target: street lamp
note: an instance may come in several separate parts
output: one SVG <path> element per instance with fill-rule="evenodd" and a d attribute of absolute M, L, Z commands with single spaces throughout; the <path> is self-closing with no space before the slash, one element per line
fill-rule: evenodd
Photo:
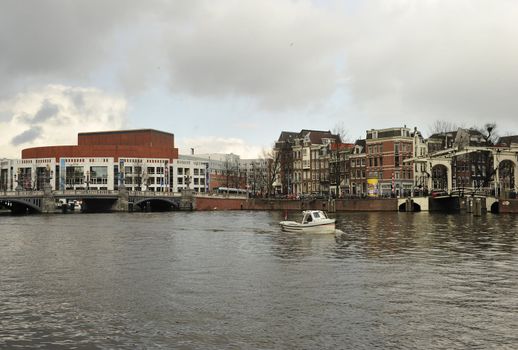
<path fill-rule="evenodd" d="M 90 171 L 87 171 L 86 178 L 86 185 L 87 185 L 86 189 L 89 190 L 90 178 Z"/>

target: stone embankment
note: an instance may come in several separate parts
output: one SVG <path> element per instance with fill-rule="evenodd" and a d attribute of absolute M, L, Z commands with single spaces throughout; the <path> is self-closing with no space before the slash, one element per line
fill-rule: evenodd
<path fill-rule="evenodd" d="M 397 199 L 350 199 L 344 200 L 340 199 L 322 200 L 324 199 L 304 200 L 272 199 L 248 199 L 240 197 L 195 196 L 195 206 L 196 210 L 291 210 L 297 210 L 297 211 L 310 209 L 332 211 L 398 211 L 398 206 Z"/>
<path fill-rule="evenodd" d="M 470 198 L 460 198 L 456 197 L 437 199 L 429 197 L 406 198 L 400 199 L 393 198 L 365 199 L 333 199 L 327 200 L 323 199 L 303 200 L 273 199 L 249 199 L 242 197 L 203 196 L 197 195 L 194 199 L 194 206 L 195 210 L 209 211 L 214 210 L 292 210 L 297 211 L 311 209 L 333 212 L 364 211 L 427 211 L 450 212 L 474 212 L 470 205 Z M 518 199 L 498 199 L 489 197 L 482 202 L 479 212 L 508 213 L 518 213 Z M 410 202 L 410 206 L 406 202 Z"/>

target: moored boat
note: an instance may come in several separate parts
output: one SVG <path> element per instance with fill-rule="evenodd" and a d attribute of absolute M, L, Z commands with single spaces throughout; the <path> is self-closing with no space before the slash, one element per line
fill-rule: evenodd
<path fill-rule="evenodd" d="M 303 212 L 302 222 L 288 221 L 281 221 L 280 224 L 282 230 L 288 232 L 315 233 L 335 233 L 335 220 L 328 217 L 325 212 L 318 210 L 307 210 Z"/>

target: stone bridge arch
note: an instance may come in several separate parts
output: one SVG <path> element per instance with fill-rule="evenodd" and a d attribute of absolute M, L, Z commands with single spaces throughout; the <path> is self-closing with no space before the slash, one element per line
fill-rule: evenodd
<path fill-rule="evenodd" d="M 7 200 L 5 199 L 1 200 L 4 207 L 8 209 L 13 213 L 24 213 L 28 212 L 37 213 L 42 213 L 42 198 L 10 198 Z"/>
<path fill-rule="evenodd" d="M 451 194 L 452 186 L 452 168 L 450 160 L 437 160 L 435 159 L 430 161 L 431 176 L 429 178 L 428 188 L 432 191 L 437 190 L 444 190 Z"/>
<path fill-rule="evenodd" d="M 518 183 L 518 173 L 516 156 L 512 155 L 500 154 L 496 154 L 494 157 L 494 164 L 496 172 L 494 180 L 495 182 L 495 189 L 498 193 L 502 192 L 506 193 L 512 191 L 516 192 Z"/>
<path fill-rule="evenodd" d="M 140 198 L 136 199 L 132 202 L 134 211 L 138 206 L 144 211 L 150 210 L 153 211 L 157 211 L 180 210 L 180 199 L 175 198 L 161 197 L 150 197 L 146 198 Z"/>

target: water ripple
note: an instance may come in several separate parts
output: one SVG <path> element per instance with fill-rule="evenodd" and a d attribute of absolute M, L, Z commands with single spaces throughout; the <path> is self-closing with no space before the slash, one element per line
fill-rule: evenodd
<path fill-rule="evenodd" d="M 349 213 L 336 215 L 337 225 L 344 233 L 338 241 L 332 236 L 281 233 L 278 225 L 283 212 L 240 212 L 152 213 L 0 217 L 0 348 L 73 349 L 249 349 L 343 349 L 427 349 L 486 348 L 513 349 L 518 347 L 518 277 L 516 273 L 518 240 L 517 220 L 512 216 L 484 216 L 393 213 Z M 290 212 L 290 219 L 297 219 L 297 214 Z"/>

